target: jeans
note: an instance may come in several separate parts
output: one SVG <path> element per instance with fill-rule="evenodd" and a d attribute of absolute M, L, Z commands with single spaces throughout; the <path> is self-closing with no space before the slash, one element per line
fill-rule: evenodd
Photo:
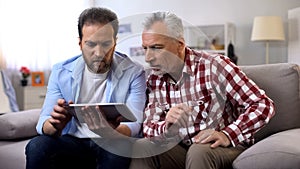
<path fill-rule="evenodd" d="M 44 135 L 41 135 L 34 138 L 27 144 L 25 152 L 26 156 L 26 169 L 93 169 L 122 169 L 128 168 L 131 160 L 130 158 L 116 155 L 107 151 L 101 147 L 92 140 L 88 138 L 78 138 L 68 135 L 57 137 L 48 136 Z"/>

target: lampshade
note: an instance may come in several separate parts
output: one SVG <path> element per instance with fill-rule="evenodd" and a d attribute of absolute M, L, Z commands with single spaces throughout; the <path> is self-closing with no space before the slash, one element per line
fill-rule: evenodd
<path fill-rule="evenodd" d="M 276 41 L 285 40 L 283 25 L 281 17 L 277 16 L 259 16 L 254 18 L 251 40 L 254 41 Z"/>

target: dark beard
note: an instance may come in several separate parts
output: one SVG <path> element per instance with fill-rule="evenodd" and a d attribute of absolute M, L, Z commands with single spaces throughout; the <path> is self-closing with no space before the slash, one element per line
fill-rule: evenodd
<path fill-rule="evenodd" d="M 110 67 L 111 67 L 110 64 L 106 64 L 106 62 L 104 66 L 101 70 L 99 66 L 97 72 L 98 73 L 104 73 L 108 71 L 109 71 Z"/>

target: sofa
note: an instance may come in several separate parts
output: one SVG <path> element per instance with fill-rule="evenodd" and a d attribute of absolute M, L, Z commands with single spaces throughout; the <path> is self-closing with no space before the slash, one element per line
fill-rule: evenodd
<path fill-rule="evenodd" d="M 257 85 L 261 87 L 266 93 L 275 103 L 275 115 L 266 126 L 255 134 L 256 143 L 237 157 L 233 163 L 233 168 L 238 169 L 300 169 L 300 148 L 299 144 L 300 136 L 300 82 L 299 84 L 300 76 L 299 77 L 300 71 L 299 65 L 288 63 L 282 63 L 278 64 L 261 65 L 251 66 L 241 66 L 242 70 L 246 73 L 248 77 L 255 81 Z"/>
<path fill-rule="evenodd" d="M 31 138 L 37 135 L 35 127 L 37 123 L 41 109 L 33 109 L 24 111 L 5 113 L 7 114 L 0 115 L 0 169 L 25 169 L 25 146 Z"/>
<path fill-rule="evenodd" d="M 300 69 L 297 64 L 285 63 L 278 63 L 276 64 L 245 66 L 241 66 L 241 69 L 253 80 L 260 86 L 275 103 L 276 114 L 267 125 L 255 134 L 256 143 L 237 157 L 233 163 L 233 169 L 295 169 L 300 168 L 300 148 L 299 144 L 300 136 Z M 40 109 L 35 109 L 18 112 L 8 113 L 0 116 L 0 169 L 20 169 L 25 168 L 25 160 L 24 149 L 30 138 L 36 135 L 35 127 L 39 115 Z"/>

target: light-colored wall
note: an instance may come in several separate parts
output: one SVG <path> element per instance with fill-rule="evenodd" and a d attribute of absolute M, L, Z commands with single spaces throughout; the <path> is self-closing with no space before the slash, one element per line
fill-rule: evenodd
<path fill-rule="evenodd" d="M 299 54 L 300 52 L 300 7 L 291 10 L 290 9 L 288 13 L 289 23 L 289 40 L 288 45 L 288 62 L 292 63 L 296 63 L 300 65 L 300 58 Z"/>
<path fill-rule="evenodd" d="M 243 0 L 170 0 L 132 0 L 128 1 L 112 0 L 95 0 L 94 2 L 96 6 L 100 6 L 107 7 L 113 10 L 118 14 L 119 18 L 122 18 L 138 14 L 160 10 L 165 10 L 173 12 L 179 16 L 184 20 L 194 25 L 213 24 L 221 24 L 226 22 L 230 22 L 234 23 L 236 28 L 235 43 L 235 52 L 239 59 L 238 64 L 241 65 L 246 65 L 263 64 L 265 61 L 265 44 L 262 42 L 253 42 L 250 40 L 253 20 L 255 16 L 268 15 L 272 15 L 281 16 L 284 22 L 286 41 L 282 42 L 271 42 L 269 51 L 270 59 L 269 63 L 287 62 L 288 22 L 288 10 L 295 8 L 300 6 L 300 0 L 253 0 L 249 1 Z"/>

